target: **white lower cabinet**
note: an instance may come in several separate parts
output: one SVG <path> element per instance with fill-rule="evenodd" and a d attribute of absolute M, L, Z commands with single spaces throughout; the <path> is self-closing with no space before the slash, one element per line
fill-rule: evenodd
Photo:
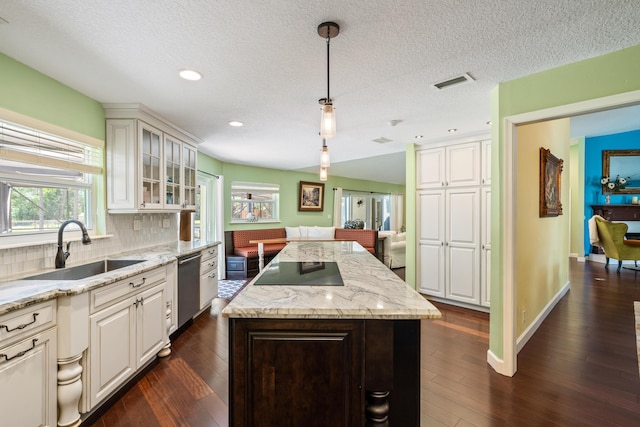
<path fill-rule="evenodd" d="M 25 339 L 6 347 L 0 347 L 0 424 L 7 426 L 57 426 L 57 416 L 56 387 L 57 383 L 56 344 L 56 328 L 54 327 L 43 332 L 32 335 Z"/>
<path fill-rule="evenodd" d="M 217 295 L 218 291 L 218 265 L 217 246 L 213 246 L 202 251 L 200 270 L 200 295 L 199 306 L 202 311 Z"/>
<path fill-rule="evenodd" d="M 0 425 L 13 426 L 57 426 L 57 362 L 56 353 L 57 345 L 56 304 L 55 300 L 51 300 L 0 315 Z"/>
<path fill-rule="evenodd" d="M 153 286 L 131 294 L 124 299 L 90 315 L 89 370 L 90 409 L 92 408 L 117 389 L 140 368 L 157 354 L 167 343 L 166 300 L 166 283 L 163 281 Z M 135 285 L 135 279 L 130 282 Z"/>
<path fill-rule="evenodd" d="M 480 193 L 478 188 L 457 188 L 445 190 L 424 190 L 418 192 L 418 207 L 420 215 L 418 221 L 419 237 L 418 241 L 419 249 L 418 272 L 419 290 L 425 294 L 480 306 L 480 246 L 479 201 Z"/>

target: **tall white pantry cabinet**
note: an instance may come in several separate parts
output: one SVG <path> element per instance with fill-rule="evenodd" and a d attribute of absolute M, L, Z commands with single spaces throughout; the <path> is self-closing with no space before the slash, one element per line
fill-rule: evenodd
<path fill-rule="evenodd" d="M 472 142 L 420 149 L 416 151 L 417 225 L 418 234 L 417 263 L 417 286 L 420 292 L 433 297 L 473 308 L 483 309 L 489 307 L 490 263 L 490 203 L 491 191 L 490 140 Z"/>

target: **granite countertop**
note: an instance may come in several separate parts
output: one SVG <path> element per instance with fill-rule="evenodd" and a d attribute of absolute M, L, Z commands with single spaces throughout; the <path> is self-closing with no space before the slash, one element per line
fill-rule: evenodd
<path fill-rule="evenodd" d="M 200 251 L 220 244 L 220 242 L 190 241 L 178 241 L 174 243 L 154 246 L 92 260 L 86 260 L 76 265 L 82 265 L 107 259 L 112 260 L 143 260 L 143 262 L 79 280 L 26 280 L 20 277 L 0 281 L 0 314 L 15 310 L 64 295 L 73 295 L 87 292 L 93 289 L 111 284 L 115 282 L 175 261 L 177 257 Z M 28 277 L 53 271 L 56 269 L 48 269 L 40 271 L 30 272 L 22 277 Z M 68 268 L 75 267 L 70 262 Z"/>
<path fill-rule="evenodd" d="M 440 318 L 441 314 L 431 303 L 409 286 L 375 257 L 355 242 L 334 241 L 330 242 L 290 242 L 269 264 L 298 261 L 307 262 L 336 262 L 345 286 L 312 286 L 254 285 L 264 272 L 255 277 L 222 311 L 223 316 L 233 318 L 267 318 L 318 319 L 346 318 L 361 319 L 407 319 Z"/>

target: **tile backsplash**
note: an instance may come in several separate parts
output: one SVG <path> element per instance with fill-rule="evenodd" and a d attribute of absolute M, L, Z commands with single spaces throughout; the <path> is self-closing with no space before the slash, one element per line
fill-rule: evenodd
<path fill-rule="evenodd" d="M 71 255 L 67 260 L 67 265 L 71 266 L 81 264 L 88 260 L 115 255 L 134 250 L 161 244 L 176 242 L 178 238 L 178 214 L 166 213 L 146 214 L 114 214 L 106 216 L 107 234 L 111 237 L 102 237 L 92 238 L 91 245 L 84 245 L 78 240 L 72 241 L 69 251 Z M 12 248 L 0 249 L 0 278 L 22 275 L 54 267 L 54 260 L 57 249 L 57 243 L 44 243 Z"/>

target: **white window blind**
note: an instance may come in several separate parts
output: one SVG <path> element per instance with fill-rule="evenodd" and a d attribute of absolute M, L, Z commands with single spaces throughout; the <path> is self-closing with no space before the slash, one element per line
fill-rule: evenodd
<path fill-rule="evenodd" d="M 62 170 L 94 174 L 102 174 L 104 161 L 102 147 L 86 144 L 7 122 L 0 121 L 0 164 L 10 161 L 24 163 Z"/>

